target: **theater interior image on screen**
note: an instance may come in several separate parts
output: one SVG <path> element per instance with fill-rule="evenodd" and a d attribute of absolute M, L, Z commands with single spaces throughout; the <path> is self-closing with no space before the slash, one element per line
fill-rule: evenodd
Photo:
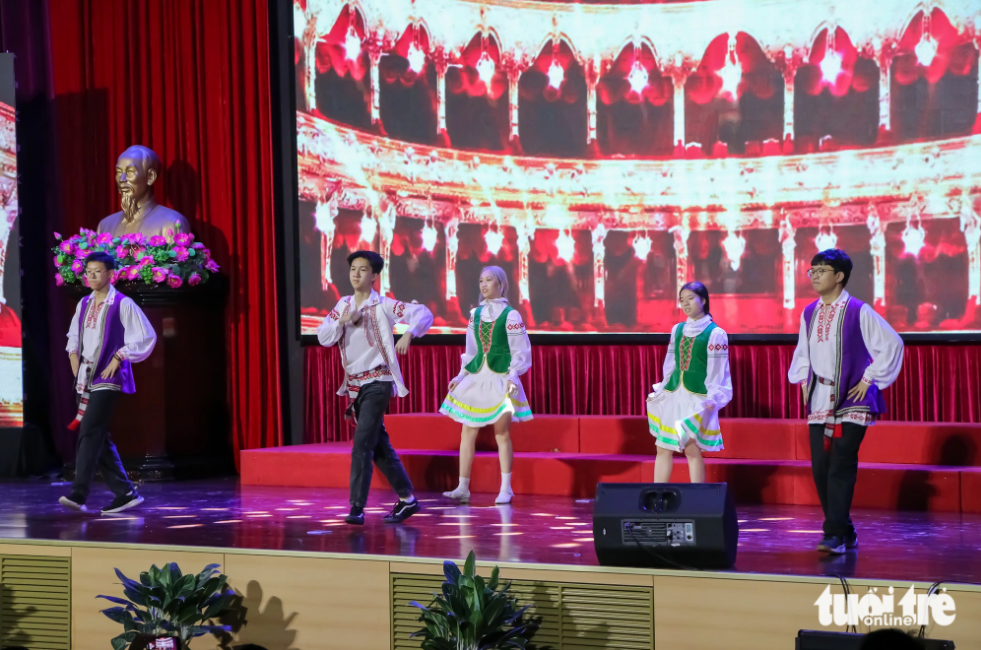
<path fill-rule="evenodd" d="M 876 308 L 899 332 L 978 332 L 981 328 L 981 135 L 978 51 L 981 46 L 981 4 L 975 0 L 773 1 L 602 4 L 506 0 L 294 0 L 301 332 L 311 334 L 341 296 L 351 292 L 345 258 L 355 249 L 374 248 L 387 260 L 379 291 L 429 306 L 435 316 L 434 332 L 462 332 L 479 299 L 478 274 L 485 265 L 501 265 L 511 276 L 509 300 L 536 333 L 665 333 L 682 318 L 675 301 L 681 284 L 696 279 L 710 287 L 715 320 L 735 334 L 796 334 L 802 308 L 815 298 L 806 274 L 815 253 L 833 246 L 848 251 L 855 264 L 848 291 Z"/>
<path fill-rule="evenodd" d="M 0 427 L 19 427 L 23 425 L 22 347 L 21 322 L 19 238 L 17 226 L 18 215 L 15 112 L 14 93 L 13 54 L 0 54 Z"/>

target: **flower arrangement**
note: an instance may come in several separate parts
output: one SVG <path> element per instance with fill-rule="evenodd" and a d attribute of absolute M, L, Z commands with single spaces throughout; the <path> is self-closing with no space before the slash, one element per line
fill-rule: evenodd
<path fill-rule="evenodd" d="M 60 233 L 54 233 L 59 244 L 51 250 L 55 253 L 53 263 L 56 269 L 55 281 L 58 286 L 79 283 L 89 286 L 84 273 L 84 259 L 93 252 L 106 252 L 115 259 L 116 269 L 111 281 L 114 285 L 118 282 L 130 282 L 154 286 L 165 284 L 172 288 L 178 288 L 185 284 L 195 286 L 207 281 L 212 273 L 218 272 L 219 266 L 211 257 L 211 252 L 202 243 L 194 241 L 194 235 L 190 233 L 177 233 L 172 244 L 162 236 L 145 237 L 142 233 L 131 234 L 115 237 L 108 233 L 99 233 L 83 228 L 79 234 L 65 240 Z"/>

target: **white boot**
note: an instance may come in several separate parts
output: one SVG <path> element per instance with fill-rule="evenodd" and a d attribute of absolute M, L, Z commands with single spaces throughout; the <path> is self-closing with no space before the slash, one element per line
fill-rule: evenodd
<path fill-rule="evenodd" d="M 514 495 L 510 485 L 511 473 L 502 473 L 502 479 L 500 491 L 495 501 L 496 504 L 500 504 L 502 505 L 510 503 Z"/>
<path fill-rule="evenodd" d="M 458 487 L 451 491 L 442 493 L 444 497 L 457 500 L 463 503 L 468 503 L 470 499 L 470 494 L 469 487 L 470 479 L 466 478 L 460 477 Z"/>
<path fill-rule="evenodd" d="M 510 504 L 514 495 L 510 487 L 506 488 L 502 488 L 497 497 L 494 503 L 500 505 Z"/>

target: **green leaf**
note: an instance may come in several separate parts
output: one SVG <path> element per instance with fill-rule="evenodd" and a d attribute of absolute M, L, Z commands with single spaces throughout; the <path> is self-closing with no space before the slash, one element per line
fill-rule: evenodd
<path fill-rule="evenodd" d="M 102 610 L 102 612 L 106 617 L 115 622 L 125 626 L 127 622 L 132 622 L 132 613 L 123 607 L 115 607 Z"/>
<path fill-rule="evenodd" d="M 466 560 L 464 569 L 463 573 L 467 576 L 473 576 L 475 573 L 475 554 L 472 549 Z"/>
<path fill-rule="evenodd" d="M 494 591 L 498 588 L 499 582 L 499 568 L 495 566 L 492 571 L 490 579 L 486 587 Z"/>
<path fill-rule="evenodd" d="M 128 632 L 120 635 L 112 639 L 111 643 L 113 650 L 125 650 L 132 642 L 136 638 L 136 633 L 132 633 Z"/>

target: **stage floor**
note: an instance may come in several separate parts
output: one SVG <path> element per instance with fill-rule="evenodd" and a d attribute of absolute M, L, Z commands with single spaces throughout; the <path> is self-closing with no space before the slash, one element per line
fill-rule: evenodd
<path fill-rule="evenodd" d="M 0 482 L 0 538 L 19 540 L 50 540 L 363 554 L 460 560 L 474 548 L 480 561 L 591 566 L 597 565 L 592 540 L 592 502 L 554 497 L 517 497 L 511 506 L 493 506 L 494 494 L 475 494 L 469 506 L 455 505 L 434 494 L 418 494 L 424 509 L 402 525 L 387 525 L 381 519 L 395 501 L 389 491 L 372 491 L 365 526 L 351 527 L 342 521 L 348 509 L 347 490 L 240 486 L 235 478 L 203 481 L 147 484 L 139 488 L 146 501 L 141 507 L 116 516 L 101 517 L 98 513 L 72 513 L 57 505 L 58 497 L 69 492 L 69 486 L 36 481 Z M 981 515 L 899 512 L 872 510 L 852 512 L 860 537 L 860 549 L 833 558 L 813 550 L 821 537 L 821 515 L 815 507 L 770 505 L 739 508 L 740 538 L 736 572 L 802 576 L 840 575 L 853 578 L 905 581 L 980 583 L 981 575 Z M 112 499 L 103 485 L 95 484 L 89 505 L 97 509 Z"/>

